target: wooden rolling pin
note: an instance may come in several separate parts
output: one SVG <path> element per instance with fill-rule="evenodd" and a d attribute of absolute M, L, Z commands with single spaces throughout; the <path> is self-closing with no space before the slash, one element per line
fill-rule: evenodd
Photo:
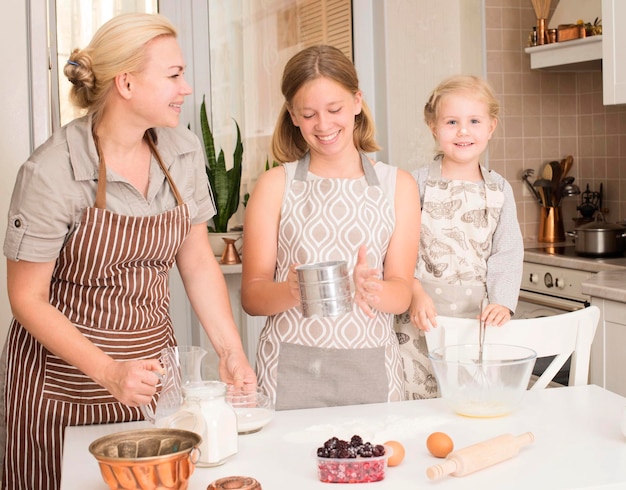
<path fill-rule="evenodd" d="M 453 476 L 463 476 L 478 471 L 495 464 L 511 458 L 519 452 L 520 448 L 534 442 L 534 436 L 531 432 L 527 432 L 517 436 L 509 434 L 505 434 L 467 447 L 456 451 L 451 452 L 443 463 L 429 467 L 426 471 L 427 477 L 431 480 L 435 480 L 449 474 Z"/>

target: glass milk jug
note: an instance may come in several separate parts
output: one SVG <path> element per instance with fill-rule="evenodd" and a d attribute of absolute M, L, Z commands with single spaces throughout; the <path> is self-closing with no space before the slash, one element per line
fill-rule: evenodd
<path fill-rule="evenodd" d="M 158 401 L 154 401 L 149 405 L 144 405 L 140 407 L 145 419 L 159 427 L 169 427 L 169 419 L 181 408 L 183 401 L 183 393 L 182 388 L 185 384 L 200 382 L 202 378 L 201 370 L 202 360 L 208 351 L 196 346 L 174 346 L 162 349 L 159 360 L 163 368 L 162 373 L 157 373 L 161 380 L 161 386 Z"/>
<path fill-rule="evenodd" d="M 238 440 L 237 421 L 235 411 L 226 401 L 226 384 L 219 381 L 203 381 L 189 384 L 183 386 L 184 403 L 182 409 L 177 415 L 182 419 L 192 414 L 195 421 L 195 426 L 192 430 L 202 437 L 200 448 L 201 452 L 197 466 L 203 467 L 217 466 L 222 464 L 231 456 L 238 452 Z"/>

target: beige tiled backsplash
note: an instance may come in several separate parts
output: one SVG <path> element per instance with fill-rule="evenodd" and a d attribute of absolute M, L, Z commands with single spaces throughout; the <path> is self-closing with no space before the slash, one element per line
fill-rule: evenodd
<path fill-rule="evenodd" d="M 626 220 L 626 106 L 604 106 L 602 102 L 602 75 L 600 71 L 562 73 L 531 70 L 529 57 L 524 51 L 529 33 L 536 21 L 531 0 L 485 0 L 486 11 L 487 59 L 487 77 L 493 86 L 502 105 L 500 125 L 495 134 L 489 149 L 491 167 L 505 176 L 513 187 L 517 203 L 519 221 L 525 238 L 536 238 L 539 224 L 539 206 L 522 183 L 521 174 L 524 169 L 533 168 L 537 177 L 545 161 L 560 160 L 570 153 L 575 157 L 571 173 L 583 191 L 588 183 L 590 188 L 597 191 L 602 182 L 604 195 L 604 208 L 608 209 L 607 220 L 612 222 Z M 572 218 L 579 215 L 575 208 L 581 202 L 577 196 L 563 199 L 563 213 L 566 230 L 575 227 Z M 559 3 L 553 0 L 553 8 Z"/>

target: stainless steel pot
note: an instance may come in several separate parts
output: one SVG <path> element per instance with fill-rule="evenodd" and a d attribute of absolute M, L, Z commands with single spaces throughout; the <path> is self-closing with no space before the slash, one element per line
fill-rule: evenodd
<path fill-rule="evenodd" d="M 578 227 L 573 231 L 567 232 L 568 235 L 574 238 L 576 254 L 582 255 L 599 257 L 612 256 L 617 256 L 623 254 L 626 249 L 626 228 L 622 225 L 595 221 Z"/>

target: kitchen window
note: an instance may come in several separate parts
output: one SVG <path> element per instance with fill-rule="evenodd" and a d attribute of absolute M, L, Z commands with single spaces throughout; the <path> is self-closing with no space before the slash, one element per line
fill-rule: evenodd
<path fill-rule="evenodd" d="M 158 11 L 157 0 L 93 0 L 89 2 L 82 0 L 56 0 L 54 9 L 51 19 L 56 27 L 56 49 L 51 51 L 56 53 L 56 57 L 51 60 L 51 79 L 52 105 L 59 105 L 59 117 L 60 125 L 66 124 L 73 119 L 83 114 L 69 102 L 68 96 L 71 85 L 63 72 L 65 64 L 74 48 L 83 48 L 87 46 L 98 27 L 111 18 L 122 13 L 139 12 L 154 13 Z"/>
<path fill-rule="evenodd" d="M 62 71 L 72 49 L 85 47 L 98 27 L 115 15 L 133 11 L 160 12 L 171 20 L 179 29 L 179 40 L 188 64 L 186 76 L 195 93 L 187 98 L 180 121 L 197 131 L 200 104 L 205 96 L 214 134 L 227 155 L 235 140 L 233 118 L 241 125 L 246 151 L 244 155 L 244 182 L 254 179 L 263 170 L 276 117 L 281 107 L 280 80 L 285 62 L 300 49 L 313 44 L 328 43 L 340 48 L 348 57 L 353 58 L 352 15 L 352 0 L 291 0 L 260 2 L 244 0 L 211 0 L 188 2 L 173 0 L 31 0 L 29 7 L 31 46 L 31 150 L 43 142 L 52 132 L 82 114 L 68 100 L 70 84 Z"/>
<path fill-rule="evenodd" d="M 158 11 L 158 0 L 32 0 L 27 4 L 28 14 L 30 43 L 30 87 L 31 125 L 30 146 L 32 151 L 49 137 L 53 131 L 80 115 L 79 111 L 68 102 L 69 82 L 63 73 L 64 66 L 73 48 L 85 48 L 93 34 L 101 24 L 118 14 L 132 12 L 143 12 L 154 13 Z"/>

